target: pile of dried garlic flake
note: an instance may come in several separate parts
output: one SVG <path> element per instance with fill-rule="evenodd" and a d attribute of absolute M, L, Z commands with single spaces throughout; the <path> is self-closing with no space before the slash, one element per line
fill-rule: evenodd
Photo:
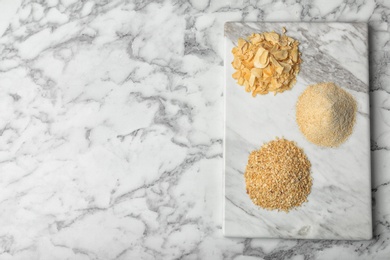
<path fill-rule="evenodd" d="M 255 33 L 248 37 L 248 41 L 240 38 L 238 41 L 238 46 L 233 48 L 232 51 L 234 58 L 231 66 L 236 70 L 232 77 L 237 80 L 239 85 L 244 85 L 247 92 L 251 92 L 254 97 L 258 94 L 264 95 L 270 92 L 279 93 L 283 92 L 292 88 L 296 81 L 296 76 L 300 69 L 301 57 L 298 49 L 299 41 L 285 35 L 286 31 L 284 27 L 282 36 L 275 32 Z"/>

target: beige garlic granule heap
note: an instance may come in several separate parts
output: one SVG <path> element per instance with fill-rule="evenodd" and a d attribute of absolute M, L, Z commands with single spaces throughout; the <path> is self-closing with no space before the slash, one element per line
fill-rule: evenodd
<path fill-rule="evenodd" d="M 319 146 L 332 147 L 336 147 L 345 142 L 352 132 L 355 123 L 357 106 L 353 96 L 333 83 L 321 83 L 319 84 L 311 85 L 302 93 L 297 102 L 296 107 L 296 120 L 300 130 L 309 141 Z"/>
<path fill-rule="evenodd" d="M 238 40 L 238 45 L 231 50 L 234 56 L 232 67 L 236 70 L 232 77 L 237 80 L 238 84 L 245 87 L 246 92 L 252 92 L 252 96 L 259 94 L 263 95 L 273 91 L 275 94 L 292 88 L 296 81 L 296 76 L 299 72 L 301 60 L 298 48 L 299 42 L 293 38 L 289 37 L 284 34 L 280 35 L 275 32 L 266 32 L 262 33 L 255 33 L 248 37 L 248 41 L 241 39 Z"/>
<path fill-rule="evenodd" d="M 277 139 L 263 145 L 259 150 L 251 152 L 244 176 L 246 184 L 246 190 L 253 203 L 265 209 L 272 210 L 281 210 L 287 212 L 293 208 L 298 206 L 307 201 L 307 198 L 310 193 L 312 184 L 312 179 L 310 175 L 311 164 L 301 148 L 298 147 L 294 142 L 283 139 Z"/>

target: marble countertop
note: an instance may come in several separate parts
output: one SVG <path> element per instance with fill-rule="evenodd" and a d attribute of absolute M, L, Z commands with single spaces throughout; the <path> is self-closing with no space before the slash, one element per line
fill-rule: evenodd
<path fill-rule="evenodd" d="M 390 255 L 390 174 L 390 2 L 385 0 L 327 1 L 226 1 L 151 1 L 1 0 L 0 5 L 0 177 L 0 259 L 383 259 Z M 223 26 L 226 21 L 369 21 L 370 47 L 370 61 L 372 192 L 374 238 L 369 241 L 329 241 L 226 238 L 222 234 L 222 210 L 223 64 L 224 51 Z"/>

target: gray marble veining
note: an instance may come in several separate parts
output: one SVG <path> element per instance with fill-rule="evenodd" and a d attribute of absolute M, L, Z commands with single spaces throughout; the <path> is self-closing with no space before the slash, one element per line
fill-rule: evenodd
<path fill-rule="evenodd" d="M 390 8 L 387 0 L 278 1 L 194 1 L 163 0 L 159 1 L 91 0 L 1 0 L 0 5 L 0 208 L 0 259 L 297 259 L 386 259 L 390 253 L 390 207 L 387 199 L 390 195 L 390 115 L 389 32 Z M 222 168 L 224 48 L 223 26 L 226 21 L 369 21 L 372 179 L 372 197 L 374 238 L 369 241 L 336 241 L 224 238 L 222 232 Z"/>

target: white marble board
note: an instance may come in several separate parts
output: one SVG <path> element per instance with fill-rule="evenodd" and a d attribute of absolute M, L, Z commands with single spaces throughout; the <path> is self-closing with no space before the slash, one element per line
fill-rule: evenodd
<path fill-rule="evenodd" d="M 242 237 L 367 240 L 372 236 L 370 154 L 370 133 L 368 75 L 368 28 L 366 23 L 253 23 L 227 22 L 225 26 L 225 114 L 224 171 L 224 202 L 223 231 L 225 236 Z M 313 187 L 307 203 L 288 213 L 265 210 L 254 205 L 249 198 L 245 190 L 244 173 L 249 153 L 276 137 L 283 137 L 297 142 L 298 146 L 302 147 L 312 164 Z M 270 94 L 254 98 L 233 80 L 231 75 L 234 71 L 231 65 L 233 58 L 231 51 L 239 38 L 245 38 L 252 33 L 257 32 L 275 31 L 280 33 L 283 26 L 287 29 L 287 35 L 299 40 L 303 63 L 295 85 L 292 90 L 276 95 Z M 295 120 L 295 105 L 298 97 L 308 85 L 320 82 L 334 82 L 354 96 L 358 104 L 357 118 L 353 133 L 347 141 L 338 148 L 322 148 L 308 142 L 300 132 Z"/>

